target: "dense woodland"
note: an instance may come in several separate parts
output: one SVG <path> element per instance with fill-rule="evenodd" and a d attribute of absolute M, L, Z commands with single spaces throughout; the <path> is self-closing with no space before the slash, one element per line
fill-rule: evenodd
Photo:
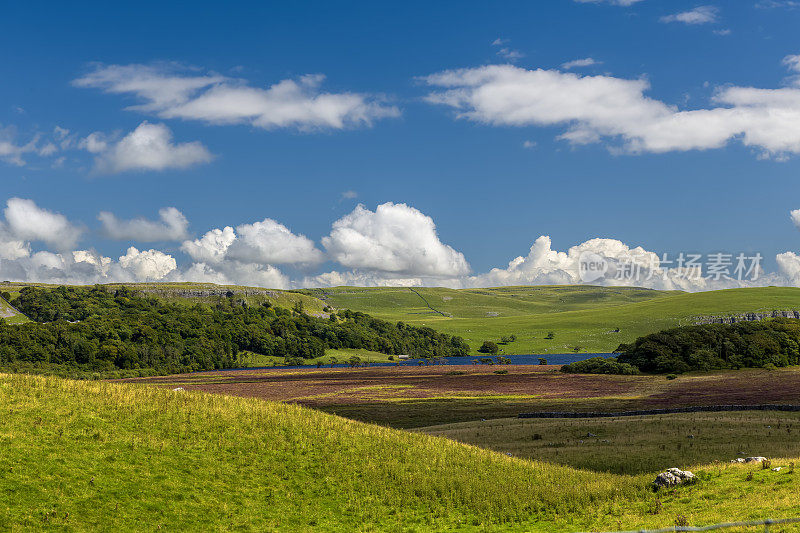
<path fill-rule="evenodd" d="M 800 320 L 779 318 L 757 322 L 746 322 L 729 325 L 715 324 L 680 327 L 644 336 L 629 344 L 620 345 L 615 352 L 619 363 L 627 363 L 644 372 L 661 373 L 680 373 L 693 370 L 734 369 L 749 367 L 780 367 L 800 364 Z"/>
<path fill-rule="evenodd" d="M 266 304 L 254 306 L 234 297 L 215 305 L 184 305 L 164 302 L 123 287 L 112 290 L 98 286 L 92 287 L 24 288 L 12 304 L 35 322 L 18 325 L 6 325 L 0 318 L 0 367 L 51 369 L 55 367 L 85 371 L 106 372 L 122 369 L 145 369 L 158 373 L 172 373 L 237 367 L 239 352 L 247 351 L 270 356 L 312 358 L 323 356 L 326 348 L 360 348 L 388 354 L 406 354 L 422 357 L 435 357 L 468 355 L 469 348 L 461 338 L 439 333 L 428 327 L 416 327 L 376 319 L 362 313 L 346 310 L 331 314 L 329 318 L 311 317 L 299 307 L 291 310 Z"/>

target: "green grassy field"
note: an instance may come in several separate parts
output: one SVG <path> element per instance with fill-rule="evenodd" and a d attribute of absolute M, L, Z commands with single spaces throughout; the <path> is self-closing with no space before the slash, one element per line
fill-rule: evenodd
<path fill-rule="evenodd" d="M 329 365 L 335 363 L 346 363 L 353 357 L 358 357 L 362 362 L 375 363 L 383 363 L 395 361 L 396 357 L 373 351 L 361 349 L 326 349 L 325 356 L 317 358 L 304 360 L 305 366 Z M 272 356 L 267 356 L 250 352 L 240 352 L 240 361 L 244 367 L 255 367 L 284 366 L 285 362 L 285 358 Z"/>
<path fill-rule="evenodd" d="M 417 531 L 446 530 L 477 531 L 565 531 L 670 526 L 682 515 L 694 526 L 726 520 L 787 517 L 800 514 L 794 459 L 773 459 L 773 466 L 784 466 L 779 473 L 757 467 L 718 463 L 695 469 L 702 481 L 694 485 L 655 493 L 648 487 L 653 473 L 630 476 L 594 472 L 513 457 L 439 438 L 350 421 L 293 405 L 125 384 L 71 381 L 52 377 L 0 375 L 0 527 L 4 530 L 190 530 Z"/>
<path fill-rule="evenodd" d="M 502 336 L 516 335 L 518 341 L 500 346 L 504 354 L 539 354 L 572 352 L 576 345 L 583 352 L 611 352 L 620 344 L 630 342 L 642 335 L 675 326 L 692 323 L 695 317 L 730 314 L 764 310 L 800 308 L 800 288 L 772 287 L 689 293 L 618 287 L 566 286 L 538 286 L 534 287 L 508 287 L 489 289 L 470 289 L 416 288 L 414 292 L 407 288 L 360 288 L 346 287 L 306 290 L 306 294 L 318 296 L 334 308 L 347 308 L 368 313 L 382 319 L 406 322 L 413 325 L 426 325 L 443 332 L 462 336 L 475 352 L 484 340 L 499 341 Z M 554 339 L 545 338 L 552 330 Z"/>
<path fill-rule="evenodd" d="M 1 297 L 0 298 L 0 317 L 8 324 L 18 324 L 28 322 L 29 320 L 26 316 L 20 313 Z"/>

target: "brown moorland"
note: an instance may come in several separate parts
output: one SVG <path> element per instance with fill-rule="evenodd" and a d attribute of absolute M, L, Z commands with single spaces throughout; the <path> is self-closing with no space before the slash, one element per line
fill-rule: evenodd
<path fill-rule="evenodd" d="M 131 379 L 126 381 L 230 395 L 300 403 L 351 418 L 405 428 L 454 422 L 514 416 L 520 412 L 561 410 L 582 411 L 677 407 L 698 405 L 788 403 L 800 404 L 800 368 L 772 370 L 753 369 L 687 374 L 670 381 L 663 376 L 641 375 L 635 376 L 562 374 L 556 366 L 517 365 L 499 366 L 446 366 L 286 369 L 247 369 Z"/>

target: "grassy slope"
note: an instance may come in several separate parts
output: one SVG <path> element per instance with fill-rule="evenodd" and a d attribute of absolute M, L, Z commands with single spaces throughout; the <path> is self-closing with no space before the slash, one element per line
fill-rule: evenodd
<path fill-rule="evenodd" d="M 396 360 L 395 356 L 391 356 L 381 353 L 363 349 L 326 349 L 325 356 L 317 358 L 304 360 L 305 366 L 315 366 L 319 363 L 326 365 L 333 363 L 346 363 L 351 357 L 359 357 L 362 362 L 379 363 L 384 363 Z M 245 353 L 239 352 L 243 367 L 254 367 L 283 366 L 285 362 L 285 357 L 267 356 L 250 352 Z"/>
<path fill-rule="evenodd" d="M 431 310 L 420 297 L 406 288 L 357 288 L 345 287 L 304 291 L 324 298 L 332 307 L 358 310 L 389 320 L 401 320 L 414 325 L 426 325 L 441 331 L 462 336 L 475 351 L 484 340 L 497 340 L 504 335 L 516 334 L 518 341 L 501 347 L 506 354 L 570 352 L 577 345 L 587 352 L 607 352 L 644 334 L 691 322 L 691 317 L 800 307 L 800 288 L 771 287 L 690 293 L 655 291 L 637 288 L 570 286 L 545 286 L 541 287 L 511 287 L 491 289 L 415 289 L 435 309 L 451 316 L 443 316 Z M 544 338 L 550 330 L 556 333 L 551 341 Z"/>
<path fill-rule="evenodd" d="M 29 322 L 29 319 L 24 315 L 16 310 L 1 297 L 0 298 L 0 318 L 4 319 L 7 324 L 17 324 Z"/>
<path fill-rule="evenodd" d="M 754 480 L 744 481 L 747 467 L 724 465 L 709 467 L 701 484 L 655 495 L 647 488 L 651 475 L 631 477 L 601 474 L 517 459 L 438 438 L 403 432 L 349 421 L 292 405 L 118 384 L 66 381 L 54 377 L 0 376 L 0 530 L 59 529 L 140 530 L 144 529 L 381 530 L 397 529 L 427 531 L 436 529 L 557 531 L 670 525 L 680 513 L 694 525 L 743 518 L 791 516 L 800 512 L 794 472 L 755 471 Z M 651 514 L 657 497 L 662 506 L 658 514 Z"/>

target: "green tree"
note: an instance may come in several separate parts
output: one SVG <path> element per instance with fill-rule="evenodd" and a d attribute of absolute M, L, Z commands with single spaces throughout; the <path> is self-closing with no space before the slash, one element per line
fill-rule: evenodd
<path fill-rule="evenodd" d="M 491 341 L 484 341 L 480 348 L 479 348 L 477 352 L 490 354 L 495 355 L 499 352 L 499 348 L 497 344 Z"/>

